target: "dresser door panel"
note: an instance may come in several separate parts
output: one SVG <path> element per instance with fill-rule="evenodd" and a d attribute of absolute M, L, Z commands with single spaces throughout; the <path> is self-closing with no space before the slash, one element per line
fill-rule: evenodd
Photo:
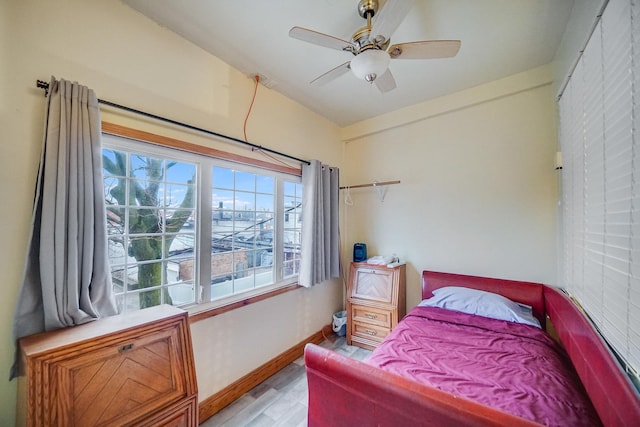
<path fill-rule="evenodd" d="M 198 426 L 197 387 L 187 312 L 165 304 L 129 313 L 108 317 L 80 325 L 25 337 L 20 340 L 20 354 L 26 372 L 19 383 L 19 398 L 26 404 L 18 407 L 17 425 L 57 427 L 78 426 Z"/>
<path fill-rule="evenodd" d="M 390 304 L 392 303 L 393 291 L 392 281 L 393 277 L 393 271 L 388 271 L 362 268 L 358 268 L 355 273 L 356 277 L 354 283 L 352 297 L 358 298 Z"/>
<path fill-rule="evenodd" d="M 80 354 L 55 365 L 54 370 L 60 384 L 71 384 L 72 392 L 59 394 L 61 408 L 67 408 L 61 413 L 72 414 L 69 420 L 58 420 L 58 425 L 123 425 L 187 395 L 184 379 L 179 375 L 183 368 L 178 352 L 179 347 L 177 327 L 172 327 L 132 341 L 127 341 L 89 353 Z"/>

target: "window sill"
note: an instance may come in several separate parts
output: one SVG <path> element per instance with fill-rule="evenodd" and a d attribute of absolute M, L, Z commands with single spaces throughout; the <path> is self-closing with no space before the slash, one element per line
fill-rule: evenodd
<path fill-rule="evenodd" d="M 257 295 L 252 296 L 242 300 L 229 303 L 224 305 L 207 308 L 203 308 L 202 305 L 190 307 L 186 309 L 189 314 L 189 322 L 193 323 L 231 311 L 281 294 L 303 288 L 296 283 L 279 288 Z"/>

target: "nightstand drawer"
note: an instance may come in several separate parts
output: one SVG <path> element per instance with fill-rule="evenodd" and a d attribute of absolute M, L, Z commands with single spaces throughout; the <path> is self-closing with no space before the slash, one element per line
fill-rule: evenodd
<path fill-rule="evenodd" d="M 368 323 L 363 323 L 354 321 L 352 335 L 361 337 L 370 340 L 378 342 L 382 342 L 385 337 L 390 333 L 390 328 L 386 327 L 382 327 L 374 324 Z"/>
<path fill-rule="evenodd" d="M 364 306 L 353 304 L 352 309 L 353 317 L 353 321 L 371 324 L 391 329 L 391 312 L 387 310 Z"/>

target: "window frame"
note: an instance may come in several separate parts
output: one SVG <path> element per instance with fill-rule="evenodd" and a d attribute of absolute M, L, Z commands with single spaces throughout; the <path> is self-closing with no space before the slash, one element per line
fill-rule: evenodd
<path fill-rule="evenodd" d="M 103 141 L 103 148 L 127 151 L 133 153 L 154 156 L 196 164 L 197 169 L 196 212 L 199 224 L 195 232 L 196 238 L 194 249 L 196 253 L 194 271 L 195 302 L 176 306 L 187 310 L 195 321 L 208 317 L 299 288 L 297 274 L 283 279 L 283 237 L 285 209 L 284 204 L 284 181 L 301 183 L 301 170 L 214 149 L 175 139 L 106 122 L 102 122 L 102 134 L 116 136 L 116 140 Z M 272 284 L 237 293 L 211 301 L 211 287 L 202 284 L 211 281 L 211 250 L 203 250 L 211 240 L 212 225 L 211 185 L 212 169 L 214 165 L 245 172 L 273 176 L 276 183 L 274 191 L 275 202 L 274 213 L 274 257 L 273 268 L 274 280 Z"/>
<path fill-rule="evenodd" d="M 282 218 L 284 218 L 284 203 L 277 203 L 284 200 L 284 181 L 290 179 L 278 172 L 271 172 L 276 179 L 274 193 L 276 201 L 274 208 L 274 258 L 273 267 L 274 280 L 272 284 L 220 298 L 211 301 L 211 287 L 205 286 L 200 287 L 201 297 L 201 304 L 207 305 L 211 303 L 212 307 L 229 304 L 238 300 L 240 295 L 250 298 L 260 294 L 296 283 L 298 280 L 297 276 L 284 278 L 282 272 L 284 245 L 282 237 L 284 229 Z M 203 228 L 198 237 L 200 249 L 205 247 L 211 236 L 212 210 L 206 208 L 212 206 L 211 201 L 212 186 L 207 189 L 203 188 L 200 192 L 201 204 L 197 209 L 201 225 L 208 228 Z M 210 252 L 203 249 L 200 253 L 199 260 L 200 269 L 198 277 L 200 283 L 204 283 L 211 278 L 210 259 L 205 253 Z M 200 170 L 201 184 L 212 182 L 211 172 L 214 165 L 210 163 L 209 167 L 202 167 Z M 252 173 L 260 173 L 260 171 L 245 165 L 229 163 L 226 166 L 237 171 Z M 209 262 L 205 262 L 207 257 Z M 215 159 L 221 161 L 225 160 Z"/>
<path fill-rule="evenodd" d="M 102 149 L 125 152 L 127 153 L 127 170 L 130 170 L 131 155 L 140 155 L 165 161 L 177 161 L 192 164 L 197 168 L 199 163 L 193 158 L 189 158 L 182 153 L 170 156 L 159 147 L 154 149 L 151 145 L 116 136 L 117 141 L 103 144 Z M 121 236 L 129 241 L 151 237 L 160 238 L 163 245 L 167 236 L 178 233 L 169 232 L 163 228 L 153 233 L 132 231 L 129 226 L 129 211 L 137 209 L 156 209 L 165 212 L 170 209 L 165 206 L 158 207 L 154 206 L 136 206 L 130 198 L 131 191 L 127 191 L 125 204 L 117 207 L 127 213 L 124 220 L 124 230 Z M 171 262 L 171 257 L 165 256 L 164 252 L 158 259 L 130 262 L 126 260 L 121 264 L 125 269 L 125 276 L 129 268 L 139 268 L 141 265 L 159 263 L 163 264 Z M 161 281 L 159 286 L 153 286 L 161 291 L 160 299 L 164 304 L 164 290 L 168 290 L 175 285 L 180 286 L 189 283 L 167 283 L 166 270 L 163 266 L 161 273 Z M 128 294 L 134 295 L 144 292 L 137 289 L 129 289 L 126 276 L 124 282 L 124 295 L 122 303 L 124 307 L 128 306 Z M 193 233 L 194 243 L 194 254 L 191 258 L 195 263 L 199 253 L 197 246 L 198 235 L 195 229 Z M 131 185 L 131 181 L 146 182 L 136 177 L 121 176 L 117 179 L 124 178 L 128 180 L 127 188 Z M 159 182 L 165 191 L 164 186 L 172 183 L 163 176 Z M 193 209 L 198 215 L 198 195 L 196 191 Z M 197 191 L 200 177 L 196 176 L 196 181 L 193 187 Z M 175 304 L 176 307 L 185 307 L 193 303 Z M 190 280 L 195 287 L 196 276 Z M 109 240 L 120 235 L 108 235 Z M 176 259 L 189 259 L 178 256 Z M 113 273 L 113 266 L 110 262 L 110 268 Z M 197 300 L 197 295 L 193 297 Z M 125 308 L 125 312 L 130 311 Z"/>

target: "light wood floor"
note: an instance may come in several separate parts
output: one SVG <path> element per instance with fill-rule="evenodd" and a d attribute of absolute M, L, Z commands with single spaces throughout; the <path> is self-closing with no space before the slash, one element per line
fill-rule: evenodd
<path fill-rule="evenodd" d="M 202 427 L 241 427 L 245 426 L 294 427 L 307 427 L 307 383 L 303 358 L 301 357 L 247 393 L 215 415 L 202 423 Z M 362 360 L 370 355 L 371 351 L 354 346 L 348 346 L 344 337 L 337 337 L 334 343 L 326 339 L 321 345 L 355 359 Z"/>

